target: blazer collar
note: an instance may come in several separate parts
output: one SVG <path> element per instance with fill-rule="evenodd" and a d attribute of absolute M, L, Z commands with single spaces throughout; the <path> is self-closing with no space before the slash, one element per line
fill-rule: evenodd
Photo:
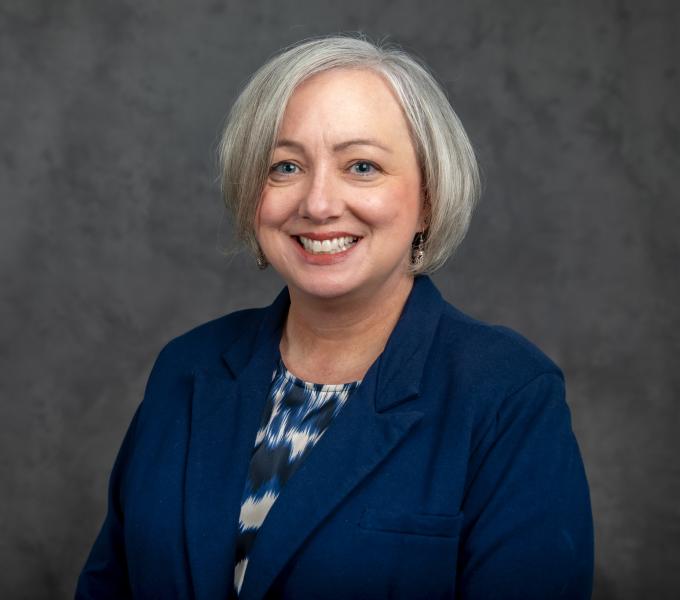
<path fill-rule="evenodd" d="M 428 276 L 417 276 L 400 318 L 380 358 L 376 399 L 376 411 L 380 412 L 385 411 L 419 395 L 423 376 L 430 350 L 445 303 L 438 290 Z"/>
<path fill-rule="evenodd" d="M 256 332 L 246 331 L 222 354 L 222 359 L 234 378 L 238 378 L 241 372 L 252 362 L 253 358 L 261 355 L 263 349 L 268 349 L 270 354 L 274 351 L 278 351 L 278 347 L 290 302 L 288 288 L 284 287 L 272 304 L 264 309 L 264 316 Z"/>
<path fill-rule="evenodd" d="M 382 412 L 419 395 L 424 369 L 445 302 L 430 278 L 426 276 L 417 276 L 397 325 L 392 333 L 380 358 L 373 367 L 378 368 L 375 411 Z M 290 302 L 288 289 L 284 288 L 270 306 L 265 309 L 264 317 L 256 333 L 247 332 L 221 356 L 233 376 L 237 377 L 262 348 L 273 348 L 278 345 Z"/>

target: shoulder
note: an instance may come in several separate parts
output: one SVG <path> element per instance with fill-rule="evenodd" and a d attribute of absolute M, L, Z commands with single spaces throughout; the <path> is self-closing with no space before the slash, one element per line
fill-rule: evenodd
<path fill-rule="evenodd" d="M 148 378 L 143 405 L 155 404 L 160 397 L 164 406 L 172 402 L 173 398 L 181 398 L 189 394 L 196 372 L 224 374 L 226 368 L 223 362 L 224 353 L 233 349 L 235 345 L 249 347 L 257 332 L 267 308 L 254 308 L 242 310 L 227 314 L 199 325 L 169 340 L 160 351 L 154 363 Z"/>
<path fill-rule="evenodd" d="M 551 380 L 558 386 L 564 386 L 564 376 L 559 366 L 534 343 L 516 331 L 506 326 L 488 323 L 470 316 L 451 304 L 446 303 L 439 323 L 435 342 L 437 354 L 445 361 L 447 371 L 462 387 L 473 388 L 479 392 L 476 396 L 499 399 L 510 396 L 540 378 Z"/>
<path fill-rule="evenodd" d="M 155 439 L 163 432 L 186 426 L 190 419 L 190 408 L 197 374 L 222 378 L 229 377 L 229 372 L 223 360 L 226 351 L 233 351 L 235 346 L 249 347 L 260 327 L 266 308 L 256 308 L 237 311 L 203 323 L 169 340 L 162 348 L 156 358 L 147 380 L 143 397 L 134 419 L 135 439 L 142 438 L 149 440 Z"/>
<path fill-rule="evenodd" d="M 438 327 L 438 333 L 431 359 L 437 366 L 436 370 L 444 374 L 438 389 L 445 389 L 446 410 L 456 415 L 457 422 L 469 433 L 470 472 L 475 474 L 486 453 L 503 439 L 506 444 L 516 443 L 516 449 L 528 443 L 539 453 L 558 442 L 566 448 L 573 444 L 570 413 L 567 402 L 564 377 L 560 367 L 534 343 L 519 333 L 506 326 L 492 324 L 470 317 L 451 305 L 444 308 Z"/>
<path fill-rule="evenodd" d="M 263 318 L 266 308 L 253 308 L 241 310 L 227 314 L 199 325 L 168 341 L 159 354 L 156 366 L 170 366 L 175 369 L 188 370 L 212 370 L 220 366 L 222 354 L 236 344 L 245 344 L 255 335 Z"/>

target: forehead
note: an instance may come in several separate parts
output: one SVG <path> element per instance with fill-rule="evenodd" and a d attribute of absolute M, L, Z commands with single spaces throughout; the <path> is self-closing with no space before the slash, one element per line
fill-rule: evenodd
<path fill-rule="evenodd" d="M 330 70 L 314 75 L 306 80 L 295 89 L 285 110 L 279 136 L 322 134 L 326 137 L 333 138 L 348 136 L 366 137 L 370 134 L 391 139 L 395 142 L 410 140 L 408 125 L 400 104 L 392 88 L 382 76 L 373 71 L 365 69 L 343 69 Z"/>

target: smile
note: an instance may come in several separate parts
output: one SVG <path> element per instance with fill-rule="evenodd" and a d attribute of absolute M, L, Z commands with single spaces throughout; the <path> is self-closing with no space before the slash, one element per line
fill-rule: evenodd
<path fill-rule="evenodd" d="M 335 254 L 346 251 L 357 243 L 358 237 L 346 236 L 321 240 L 313 239 L 302 236 L 296 236 L 298 241 L 304 248 L 308 252 L 312 254 Z"/>

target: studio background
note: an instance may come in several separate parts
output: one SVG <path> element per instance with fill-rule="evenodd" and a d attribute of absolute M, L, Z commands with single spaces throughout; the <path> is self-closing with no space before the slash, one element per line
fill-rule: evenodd
<path fill-rule="evenodd" d="M 563 368 L 567 378 L 568 400 L 590 483 L 596 530 L 596 599 L 678 598 L 680 594 L 680 435 L 680 294 L 680 214 L 679 5 L 672 0 L 567 2 L 479 0 L 439 2 L 400 0 L 284 3 L 269 1 L 74 1 L 0 0 L 0 564 L 0 598 L 68 599 L 104 516 L 107 479 L 119 444 L 142 394 L 152 362 L 166 341 L 200 323 L 239 308 L 269 304 L 282 285 L 272 271 L 259 272 L 250 256 L 224 256 L 233 241 L 216 182 L 214 149 L 227 110 L 249 75 L 277 49 L 311 35 L 362 30 L 375 40 L 386 36 L 426 60 L 446 87 L 479 155 L 486 189 L 460 253 L 433 277 L 447 299 L 476 318 L 512 326 L 537 344 Z"/>

